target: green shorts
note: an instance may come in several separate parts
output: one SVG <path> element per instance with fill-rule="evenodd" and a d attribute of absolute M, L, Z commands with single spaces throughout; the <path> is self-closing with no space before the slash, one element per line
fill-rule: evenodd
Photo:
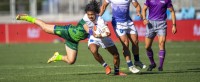
<path fill-rule="evenodd" d="M 55 25 L 54 28 L 54 34 L 58 35 L 58 36 L 63 38 L 64 40 L 65 38 L 65 44 L 70 48 L 74 50 L 77 50 L 78 48 L 78 42 L 74 41 L 69 34 L 68 29 L 70 26 L 71 25 L 61 26 Z"/>

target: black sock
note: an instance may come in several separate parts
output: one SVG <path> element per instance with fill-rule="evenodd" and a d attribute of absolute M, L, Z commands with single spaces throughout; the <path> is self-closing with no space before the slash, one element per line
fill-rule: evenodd
<path fill-rule="evenodd" d="M 119 68 L 114 66 L 114 73 L 119 73 Z"/>
<path fill-rule="evenodd" d="M 135 54 L 134 56 L 134 60 L 137 61 L 139 61 L 139 54 Z"/>

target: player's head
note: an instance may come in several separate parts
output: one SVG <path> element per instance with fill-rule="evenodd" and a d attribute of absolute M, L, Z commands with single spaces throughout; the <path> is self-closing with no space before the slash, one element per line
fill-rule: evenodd
<path fill-rule="evenodd" d="M 88 17 L 90 20 L 90 21 L 94 21 L 96 18 L 96 14 L 99 14 L 100 11 L 99 4 L 96 0 L 92 0 L 91 2 L 90 0 L 90 3 L 86 5 L 85 12 L 87 13 Z"/>

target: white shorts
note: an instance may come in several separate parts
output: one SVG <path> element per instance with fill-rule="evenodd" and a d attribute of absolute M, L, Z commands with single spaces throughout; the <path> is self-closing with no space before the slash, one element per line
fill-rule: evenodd
<path fill-rule="evenodd" d="M 115 32 L 117 36 L 122 36 L 128 34 L 137 34 L 137 31 L 132 21 L 128 20 L 130 21 L 124 22 L 121 23 L 121 22 L 112 21 L 112 24 L 114 28 Z"/>
<path fill-rule="evenodd" d="M 102 46 L 100 47 L 105 48 L 110 47 L 115 45 L 111 38 L 107 37 L 101 38 L 95 38 L 94 36 L 90 36 L 89 40 L 88 41 L 88 46 L 91 44 L 96 44 L 98 46 Z"/>

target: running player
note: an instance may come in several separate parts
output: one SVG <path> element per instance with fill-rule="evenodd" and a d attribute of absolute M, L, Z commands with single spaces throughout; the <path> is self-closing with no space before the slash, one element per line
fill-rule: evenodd
<path fill-rule="evenodd" d="M 160 61 L 158 69 L 159 71 L 163 71 L 163 65 L 165 57 L 166 52 L 165 47 L 166 37 L 167 33 L 166 35 L 167 24 L 166 20 L 167 16 L 166 13 L 167 9 L 169 9 L 171 13 L 172 21 L 172 33 L 175 34 L 177 30 L 176 27 L 176 20 L 175 13 L 171 0 L 146 0 L 146 1 L 143 8 L 142 12 L 143 18 L 143 22 L 146 26 L 146 30 L 145 46 L 147 54 L 151 63 L 148 68 L 147 71 L 152 71 L 152 69 L 156 67 L 156 64 L 153 57 L 153 51 L 151 47 L 155 36 L 158 35 L 159 49 L 160 49 L 159 53 L 159 57 Z M 148 21 L 146 18 L 146 10 L 149 9 Z"/>
<path fill-rule="evenodd" d="M 142 15 L 140 14 L 141 8 L 139 4 L 136 0 L 104 0 L 103 4 L 102 5 L 100 15 L 103 15 L 104 12 L 109 3 L 111 3 L 113 17 L 112 18 L 112 24 L 115 31 L 115 32 L 120 40 L 123 46 L 123 53 L 125 58 L 130 71 L 134 73 L 137 73 L 138 71 L 138 69 L 134 67 L 137 66 L 138 66 L 143 69 L 147 67 L 140 61 L 139 54 L 138 37 L 137 31 L 134 25 L 130 16 L 129 15 L 129 11 L 130 3 L 132 3 L 134 7 L 135 7 L 137 11 L 137 15 L 140 16 Z M 132 50 L 131 50 L 134 55 L 134 59 L 135 61 L 134 66 L 131 60 L 131 53 L 129 49 L 129 40 L 131 41 L 132 45 Z"/>
<path fill-rule="evenodd" d="M 104 60 L 98 51 L 99 47 L 101 47 L 105 49 L 110 53 L 113 55 L 114 69 L 114 75 L 119 75 L 123 76 L 127 74 L 124 73 L 119 71 L 120 61 L 119 54 L 115 45 L 111 39 L 112 38 L 106 37 L 111 34 L 110 33 L 110 32 L 107 26 L 106 26 L 104 21 L 98 14 L 100 11 L 99 4 L 96 0 L 92 0 L 91 3 L 86 6 L 86 10 L 85 12 L 88 13 L 84 15 L 83 19 L 89 27 L 91 29 L 95 29 L 96 34 L 94 37 L 92 33 L 91 32 L 88 40 L 89 51 L 90 50 L 94 57 L 105 69 L 107 75 L 111 73 L 111 69 L 110 67 Z M 87 11 L 88 10 L 93 10 L 91 11 Z M 96 12 L 93 12 L 94 11 Z M 101 35 L 98 35 L 99 34 Z"/>

